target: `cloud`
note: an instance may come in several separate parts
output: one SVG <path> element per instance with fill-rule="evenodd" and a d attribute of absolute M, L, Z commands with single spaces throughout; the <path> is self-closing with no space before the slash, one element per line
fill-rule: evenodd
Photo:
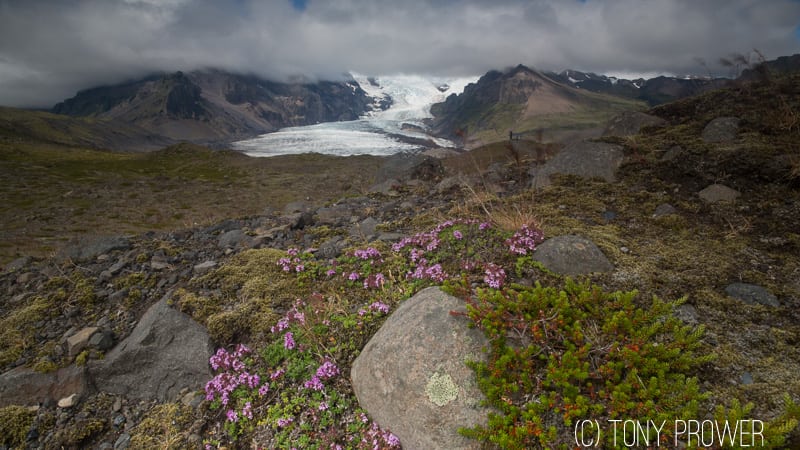
<path fill-rule="evenodd" d="M 770 58 L 798 52 L 798 23 L 800 2 L 789 0 L 662 0 L 658 1 L 624 0 L 561 1 L 557 0 L 345 0 L 48 0 L 26 1 L 0 0 L 0 105 L 48 107 L 83 88 L 122 81 L 154 72 L 213 67 L 256 74 L 278 80 L 298 74 L 319 78 L 334 78 L 349 70 L 370 74 L 411 73 L 464 76 L 522 63 L 546 70 L 576 69 L 607 73 L 708 73 L 697 62 L 698 57 L 710 62 L 733 53 L 747 53 L 755 47 Z M 708 67 L 713 73 L 726 74 L 720 67 Z"/>

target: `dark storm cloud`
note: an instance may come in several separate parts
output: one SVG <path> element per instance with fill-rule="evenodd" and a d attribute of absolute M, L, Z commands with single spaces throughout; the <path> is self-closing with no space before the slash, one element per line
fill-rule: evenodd
<path fill-rule="evenodd" d="M 49 106 L 81 89 L 101 83 L 112 83 L 154 72 L 211 67 L 247 72 L 277 79 L 299 74 L 322 78 L 337 77 L 349 70 L 370 74 L 406 72 L 442 75 L 479 75 L 488 70 L 522 63 L 544 69 L 572 68 L 603 73 L 707 73 L 697 62 L 699 58 L 708 62 L 708 69 L 718 74 L 728 74 L 715 63 L 734 52 L 747 54 L 755 47 L 769 58 L 800 52 L 800 2 L 789 0 L 593 0 L 583 1 L 555 0 L 304 0 L 54 0 L 0 1 L 0 105 Z"/>

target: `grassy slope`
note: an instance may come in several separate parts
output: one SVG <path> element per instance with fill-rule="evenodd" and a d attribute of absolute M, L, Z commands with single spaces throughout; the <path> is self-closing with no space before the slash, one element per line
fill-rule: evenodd
<path fill-rule="evenodd" d="M 0 219 L 3 228 L 0 238 L 0 262 L 7 262 L 19 255 L 29 254 L 43 256 L 55 250 L 72 237 L 83 233 L 98 234 L 137 233 L 153 229 L 170 229 L 216 222 L 226 218 L 257 214 L 267 207 L 280 208 L 288 202 L 308 198 L 320 202 L 343 195 L 359 193 L 372 182 L 379 163 L 377 158 L 367 157 L 338 158 L 319 155 L 288 156 L 264 159 L 250 158 L 235 152 L 221 152 L 184 144 L 147 154 L 116 153 L 76 146 L 91 129 L 83 127 L 85 121 L 76 121 L 49 114 L 25 112 L 22 122 L 31 122 L 28 128 L 0 128 Z M 63 120 L 63 126 L 52 127 L 52 121 Z"/>
<path fill-rule="evenodd" d="M 645 103 L 608 95 L 582 91 L 577 101 L 577 108 L 567 113 L 545 114 L 528 117 L 523 117 L 523 105 L 498 104 L 487 110 L 472 110 L 465 116 L 461 126 L 469 130 L 469 139 L 487 143 L 508 139 L 508 130 L 533 137 L 537 130 L 542 130 L 547 140 L 555 140 L 566 133 L 595 128 L 602 128 L 609 119 L 622 111 L 644 109 Z"/>

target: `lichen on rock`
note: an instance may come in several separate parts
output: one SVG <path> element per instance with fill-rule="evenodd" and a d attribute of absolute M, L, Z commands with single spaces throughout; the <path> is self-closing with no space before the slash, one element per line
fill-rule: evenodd
<path fill-rule="evenodd" d="M 445 405 L 456 399 L 458 395 L 458 387 L 453 381 L 449 374 L 436 372 L 430 377 L 426 387 L 426 393 L 430 401 L 440 407 Z"/>

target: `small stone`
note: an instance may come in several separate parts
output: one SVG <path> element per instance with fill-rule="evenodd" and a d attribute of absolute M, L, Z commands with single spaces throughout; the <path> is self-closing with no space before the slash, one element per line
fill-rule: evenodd
<path fill-rule="evenodd" d="M 168 268 L 169 266 L 168 262 L 166 261 L 161 258 L 154 256 L 151 260 L 150 265 L 151 269 L 156 270 L 162 270 Z"/>
<path fill-rule="evenodd" d="M 760 304 L 762 305 L 776 307 L 780 306 L 778 299 L 771 293 L 761 286 L 744 283 L 732 283 L 725 288 L 725 292 L 731 297 L 738 299 L 750 305 Z"/>
<path fill-rule="evenodd" d="M 748 385 L 753 384 L 753 379 L 752 375 L 748 372 L 745 372 L 741 375 L 740 380 L 743 385 Z"/>
<path fill-rule="evenodd" d="M 715 203 L 724 201 L 727 202 L 734 202 L 741 194 L 737 191 L 729 187 L 719 184 L 712 184 L 699 192 L 698 194 L 701 199 L 708 203 Z"/>
<path fill-rule="evenodd" d="M 675 145 L 669 149 L 662 155 L 661 160 L 663 162 L 669 162 L 674 160 L 678 158 L 683 152 L 683 148 L 679 145 Z"/>
<path fill-rule="evenodd" d="M 694 306 L 686 303 L 684 303 L 676 308 L 673 313 L 678 319 L 682 321 L 688 325 L 697 325 L 698 321 L 697 312 Z"/>
<path fill-rule="evenodd" d="M 626 254 L 630 252 L 629 248 L 625 246 L 620 247 L 620 249 L 621 252 Z"/>
<path fill-rule="evenodd" d="M 121 410 L 122 406 L 122 402 L 121 398 L 117 398 L 114 403 L 112 407 L 112 411 L 114 412 L 118 412 Z"/>
<path fill-rule="evenodd" d="M 377 220 L 371 217 L 368 217 L 359 223 L 351 227 L 349 231 L 351 236 L 355 238 L 361 238 L 368 239 L 373 236 L 374 236 L 376 232 L 376 228 L 379 223 Z"/>
<path fill-rule="evenodd" d="M 127 449 L 130 444 L 131 439 L 130 435 L 126 433 L 122 433 L 115 442 L 114 446 L 114 450 L 123 450 Z"/>
<path fill-rule="evenodd" d="M 26 272 L 21 274 L 17 277 L 16 282 L 19 284 L 24 285 L 28 283 L 33 279 L 35 275 L 31 272 Z"/>
<path fill-rule="evenodd" d="M 73 394 L 69 396 L 61 399 L 57 402 L 58 407 L 64 409 L 70 408 L 76 405 L 78 401 L 78 394 Z"/>
<path fill-rule="evenodd" d="M 89 346 L 96 348 L 101 351 L 105 351 L 113 347 L 114 343 L 114 337 L 113 332 L 106 330 L 94 334 L 89 341 Z"/>
<path fill-rule="evenodd" d="M 201 448 L 202 446 L 203 440 L 201 436 L 195 433 L 191 434 L 187 437 L 187 443 L 193 447 L 191 448 Z"/>
<path fill-rule="evenodd" d="M 202 263 L 198 264 L 193 267 L 194 273 L 199 275 L 207 272 L 213 269 L 217 266 L 217 262 L 209 260 Z"/>
<path fill-rule="evenodd" d="M 667 203 L 664 203 L 657 206 L 652 216 L 653 218 L 657 218 L 662 217 L 668 215 L 677 214 L 677 210 L 671 205 Z"/>
<path fill-rule="evenodd" d="M 532 257 L 551 271 L 564 275 L 579 275 L 597 272 L 612 272 L 615 268 L 598 247 L 591 241 L 583 237 L 574 235 L 567 235 L 551 238 L 538 245 Z"/>
<path fill-rule="evenodd" d="M 186 394 L 181 398 L 181 402 L 185 405 L 193 408 L 197 408 L 204 399 L 204 395 L 196 391 L 194 391 Z"/>
<path fill-rule="evenodd" d="M 718 117 L 709 122 L 703 130 L 701 136 L 705 142 L 714 143 L 730 142 L 737 138 L 739 127 L 739 119 L 735 117 Z"/>
<path fill-rule="evenodd" d="M 69 356 L 74 357 L 84 350 L 93 336 L 98 331 L 98 327 L 87 327 L 67 338 L 67 347 Z"/>
<path fill-rule="evenodd" d="M 26 440 L 30 442 L 30 441 L 34 441 L 38 439 L 39 438 L 39 434 L 38 429 L 34 427 L 30 429 L 26 435 Z"/>
<path fill-rule="evenodd" d="M 125 415 L 119 414 L 114 417 L 113 422 L 113 426 L 116 428 L 120 428 L 126 421 Z"/>
<path fill-rule="evenodd" d="M 124 268 L 128 263 L 127 259 L 123 257 L 124 258 L 121 258 L 115 263 L 106 270 L 112 275 L 116 274 Z"/>

